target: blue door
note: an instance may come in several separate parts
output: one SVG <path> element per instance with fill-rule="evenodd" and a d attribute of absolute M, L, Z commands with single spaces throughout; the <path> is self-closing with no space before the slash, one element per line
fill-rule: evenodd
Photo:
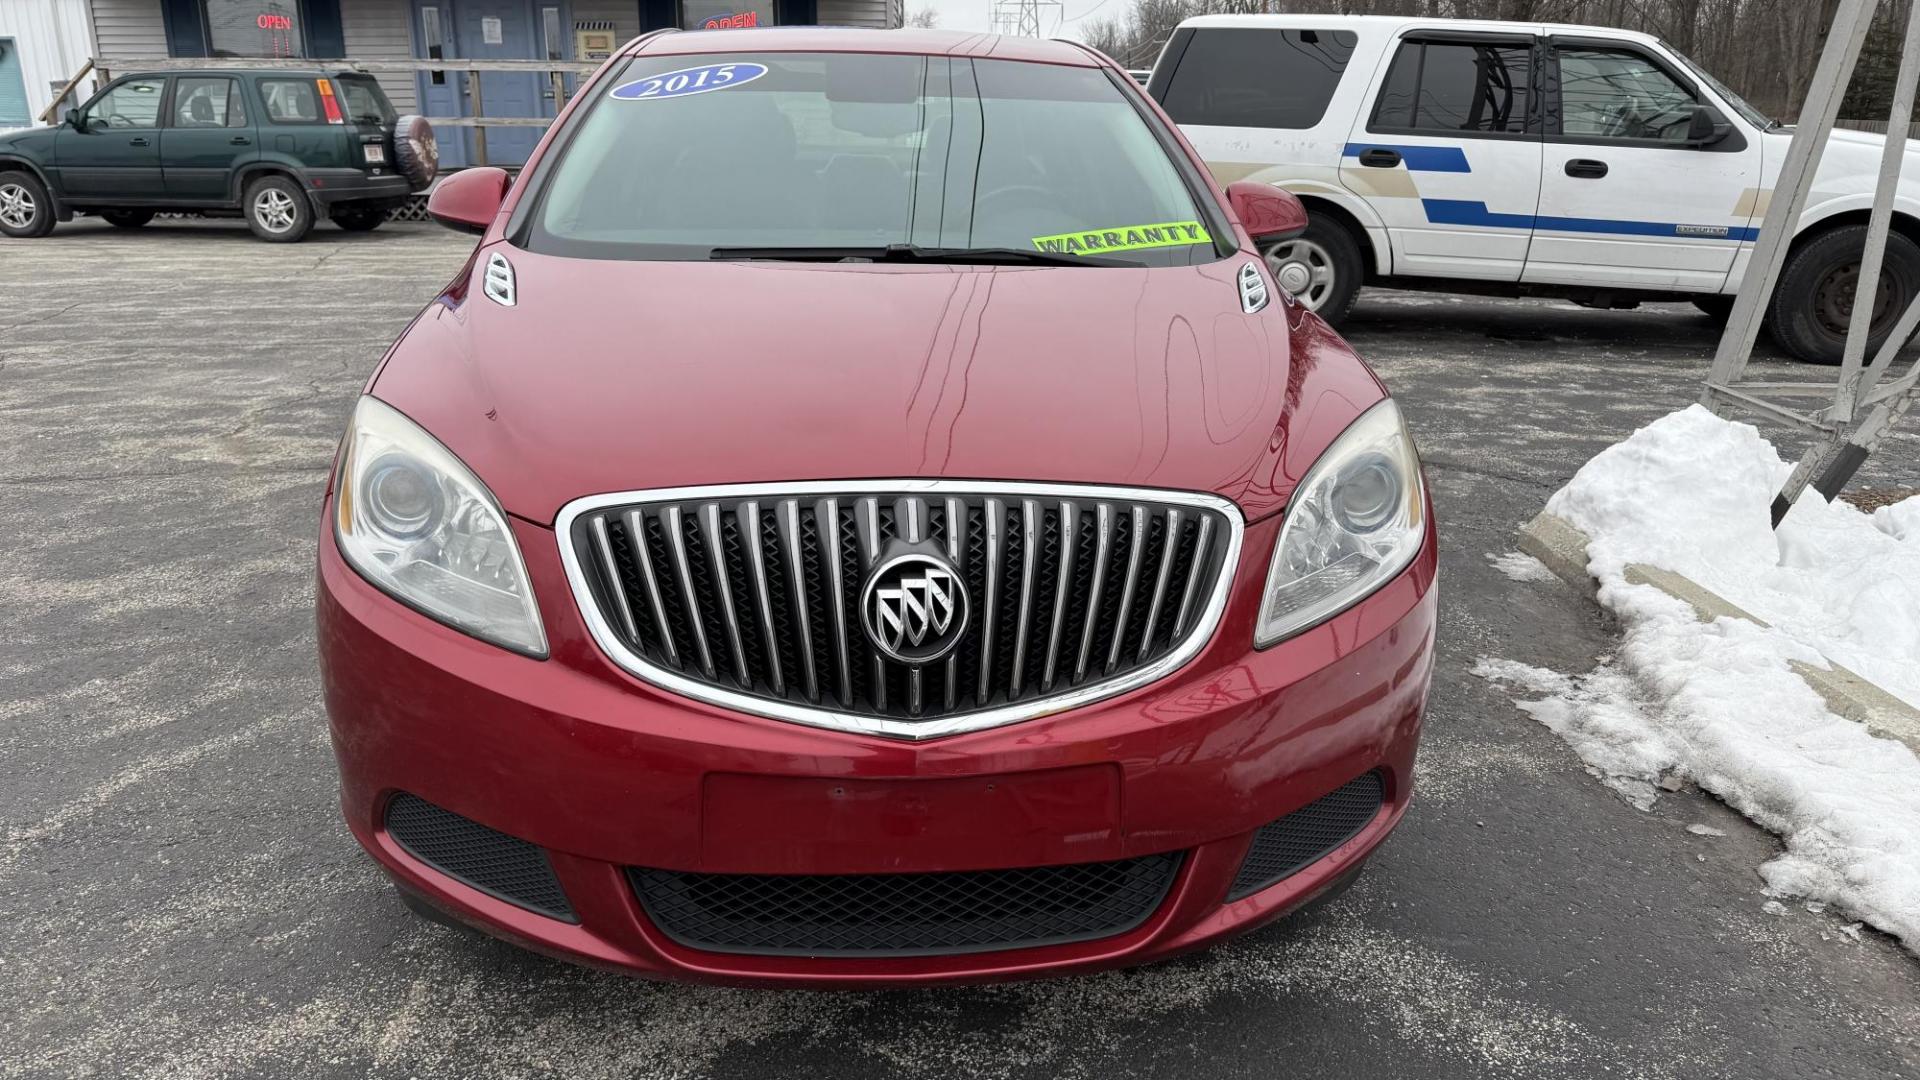
<path fill-rule="evenodd" d="M 420 59 L 451 60 L 458 55 L 454 47 L 450 0 L 428 0 L 415 3 L 416 54 Z M 418 75 L 418 88 L 421 114 L 428 116 L 447 117 L 466 115 L 461 87 L 462 75 L 454 72 L 423 72 Z M 445 168 L 468 165 L 467 140 L 471 137 L 468 129 L 442 128 L 437 133 L 440 164 Z"/>
<path fill-rule="evenodd" d="M 425 59 L 534 60 L 546 58 L 533 0 L 415 0 L 416 30 Z M 478 89 L 480 111 L 490 117 L 530 117 L 554 116 L 549 79 L 540 73 L 482 72 Z M 476 89 L 465 72 L 422 73 L 419 87 L 426 116 L 474 116 Z M 523 164 L 543 132 L 539 127 L 487 127 L 484 164 L 503 166 Z M 459 132 L 441 131 L 441 163 L 450 166 L 480 164 L 480 137 L 470 127 Z"/>

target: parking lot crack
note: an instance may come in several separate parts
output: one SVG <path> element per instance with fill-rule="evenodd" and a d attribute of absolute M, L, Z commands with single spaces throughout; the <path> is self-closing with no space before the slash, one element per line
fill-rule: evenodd
<path fill-rule="evenodd" d="M 54 312 L 34 318 L 27 319 L 4 326 L 0 326 L 0 332 L 5 332 L 40 323 L 51 321 L 57 319 L 82 305 L 77 302 L 65 306 Z"/>

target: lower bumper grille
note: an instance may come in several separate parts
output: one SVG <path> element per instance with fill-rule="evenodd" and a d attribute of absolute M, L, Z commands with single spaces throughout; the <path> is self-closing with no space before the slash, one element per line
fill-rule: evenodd
<path fill-rule="evenodd" d="M 386 830 L 408 853 L 445 874 L 497 898 L 542 915 L 571 922 L 577 919 L 541 848 L 531 843 L 499 832 L 404 792 L 394 797 L 386 810 Z"/>
<path fill-rule="evenodd" d="M 1314 802 L 1260 828 L 1232 886 L 1228 899 L 1234 901 L 1270 886 L 1315 862 L 1362 831 L 1375 818 L 1384 799 L 1384 784 L 1380 773 L 1370 771 Z"/>
<path fill-rule="evenodd" d="M 841 875 L 751 875 L 683 873 L 637 868 L 628 870 L 634 888 L 653 923 L 677 943 L 706 951 L 763 955 L 918 956 L 1001 950 L 1097 939 L 1121 934 L 1146 922 L 1164 898 L 1178 870 L 1181 855 L 1172 853 L 1112 862 L 969 872 Z"/>

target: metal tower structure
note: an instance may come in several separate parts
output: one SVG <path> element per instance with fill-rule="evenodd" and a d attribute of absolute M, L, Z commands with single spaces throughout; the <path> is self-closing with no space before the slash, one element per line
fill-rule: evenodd
<path fill-rule="evenodd" d="M 990 5 L 991 31 L 997 34 L 1038 38 L 1050 32 L 1045 28 L 1050 15 L 1052 28 L 1056 31 L 1065 15 L 1062 0 L 988 0 Z"/>
<path fill-rule="evenodd" d="M 1750 381 L 1745 378 L 1767 301 L 1775 287 L 1843 97 L 1874 16 L 1884 0 L 1841 0 L 1758 238 L 1700 401 L 1717 413 L 1748 412 L 1788 423 L 1815 437 L 1775 500 L 1771 515 L 1776 528 L 1798 496 L 1810 485 L 1830 502 L 1887 434 L 1920 400 L 1920 357 L 1898 373 L 1896 360 L 1920 325 L 1920 298 L 1914 299 L 1871 360 L 1867 355 L 1875 295 L 1888 242 L 1895 191 L 1901 179 L 1920 76 L 1920 2 L 1910 9 L 1857 289 L 1837 385 L 1812 379 Z"/>

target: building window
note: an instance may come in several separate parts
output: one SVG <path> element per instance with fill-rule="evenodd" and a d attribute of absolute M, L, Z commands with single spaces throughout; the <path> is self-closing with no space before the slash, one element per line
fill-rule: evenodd
<path fill-rule="evenodd" d="M 541 19 L 544 53 L 546 59 L 551 62 L 563 61 L 565 45 L 562 32 L 561 8 L 549 6 L 541 8 Z"/>
<path fill-rule="evenodd" d="M 681 0 L 681 27 L 688 30 L 745 28 L 778 25 L 774 0 Z"/>
<path fill-rule="evenodd" d="M 420 9 L 421 31 L 426 57 L 431 60 L 444 60 L 446 56 L 445 40 L 440 9 L 436 6 L 424 6 Z M 446 85 L 446 72 L 437 70 L 429 73 L 429 80 L 432 85 Z"/>
<path fill-rule="evenodd" d="M 209 55 L 215 57 L 270 58 L 304 57 L 306 52 L 298 0 L 202 0 L 208 32 Z"/>

